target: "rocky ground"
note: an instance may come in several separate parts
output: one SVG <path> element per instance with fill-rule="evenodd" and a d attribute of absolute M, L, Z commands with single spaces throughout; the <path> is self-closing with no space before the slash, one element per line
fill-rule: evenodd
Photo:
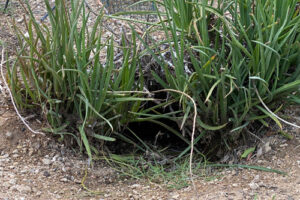
<path fill-rule="evenodd" d="M 253 157 L 249 158 L 246 164 L 251 165 L 257 165 L 281 170 L 287 172 L 287 175 L 237 168 L 224 170 L 212 173 L 206 177 L 200 177 L 195 180 L 197 196 L 192 186 L 185 187 L 179 190 L 169 189 L 166 184 L 160 184 L 150 183 L 146 180 L 136 180 L 120 178 L 116 171 L 103 162 L 97 162 L 93 167 L 89 167 L 85 182 L 86 187 L 96 192 L 90 193 L 82 187 L 81 183 L 85 175 L 88 162 L 86 157 L 79 154 L 75 151 L 54 140 L 49 134 L 45 136 L 33 134 L 24 126 L 15 113 L 5 90 L 1 90 L 0 101 L 0 199 L 75 199 L 163 199 L 188 199 L 270 199 L 295 200 L 300 199 L 300 130 L 290 127 L 284 128 L 294 139 L 289 139 L 270 130 L 266 135 L 262 137 L 257 149 L 259 150 Z M 2 12 L 4 2 L 0 2 L 0 40 L 8 45 L 9 55 L 14 56 L 13 48 L 16 43 L 16 39 L 12 30 L 11 19 L 14 18 L 22 27 L 24 12 L 19 1 L 12 1 L 6 14 Z M 289 117 L 289 121 L 300 125 L 300 107 L 293 107 L 281 113 Z M 38 115 L 25 116 L 34 128 L 38 129 L 44 125 Z M 42 0 L 30 1 L 34 8 L 35 14 L 40 17 L 44 14 Z M 89 0 L 90 4 L 97 8 L 97 0 Z M 4 86 L 1 79 L 1 86 Z M 1 41 L 0 50 L 2 50 Z"/>

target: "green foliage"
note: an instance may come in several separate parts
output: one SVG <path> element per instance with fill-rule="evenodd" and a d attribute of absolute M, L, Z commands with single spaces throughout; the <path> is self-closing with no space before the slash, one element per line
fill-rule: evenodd
<path fill-rule="evenodd" d="M 276 106 L 281 101 L 299 102 L 300 69 L 299 50 L 299 32 L 300 18 L 297 0 L 257 0 L 253 1 L 245 0 L 172 0 L 154 1 L 155 5 L 164 6 L 166 12 L 159 12 L 163 9 L 156 8 L 159 22 L 142 22 L 150 26 L 149 33 L 159 29 L 164 31 L 165 41 L 147 41 L 133 30 L 130 43 L 124 38 L 122 43 L 123 59 L 122 66 L 117 68 L 114 62 L 114 45 L 113 38 L 103 41 L 101 37 L 101 20 L 105 17 L 123 20 L 122 14 L 143 14 L 135 11 L 115 14 L 117 16 L 105 16 L 101 11 L 91 30 L 87 25 L 90 13 L 85 13 L 84 1 L 80 0 L 71 1 L 71 10 L 66 7 L 66 1 L 55 0 L 56 9 L 52 12 L 49 2 L 45 0 L 51 25 L 50 27 L 39 23 L 34 17 L 27 1 L 27 6 L 31 17 L 26 24 L 28 35 L 24 33 L 14 25 L 21 46 L 16 62 L 8 69 L 9 83 L 16 102 L 20 108 L 40 108 L 51 126 L 48 131 L 58 134 L 63 139 L 65 135 L 72 135 L 80 147 L 86 151 L 89 157 L 99 153 L 99 148 L 93 145 L 94 141 L 113 142 L 116 136 L 144 151 L 151 151 L 149 145 L 132 132 L 139 145 L 130 138 L 119 134 L 130 122 L 148 121 L 161 126 L 181 139 L 189 146 L 172 159 L 172 161 L 184 158 L 191 148 L 191 143 L 186 136 L 191 136 L 193 105 L 184 93 L 190 95 L 197 103 L 197 133 L 194 141 L 195 151 L 205 159 L 196 143 L 202 143 L 212 136 L 212 132 L 220 134 L 225 144 L 238 138 L 242 130 L 256 119 L 265 124 L 264 118 L 270 118 L 280 125 L 279 120 L 262 107 L 258 95 L 262 98 L 265 103 L 277 112 Z M 140 59 L 145 54 L 151 54 L 164 73 L 151 72 L 154 78 L 170 95 L 166 102 L 150 108 L 143 108 L 140 102 L 154 100 L 143 96 L 144 80 L 141 72 Z M 162 118 L 182 123 L 186 135 L 160 121 Z M 159 113 L 156 108 L 167 107 L 171 104 L 180 104 L 178 109 L 168 113 Z M 162 45 L 168 46 L 172 61 L 168 62 L 159 50 Z M 134 171 L 138 168 L 115 156 L 113 159 L 128 166 Z M 136 46 L 136 40 L 141 41 L 146 50 L 140 53 Z M 106 52 L 106 61 L 100 60 L 100 52 Z M 156 165 L 152 169 L 154 173 L 162 169 Z M 125 19 L 137 23 L 142 21 L 133 19 Z"/>
<path fill-rule="evenodd" d="M 246 149 L 242 155 L 241 154 L 241 158 L 247 158 L 247 156 L 248 156 L 254 152 L 256 148 L 254 147 Z"/>
<path fill-rule="evenodd" d="M 266 0 L 249 1 L 245 0 L 234 1 L 224 0 L 207 1 L 191 0 L 164 0 L 165 14 L 157 13 L 166 36 L 166 40 L 162 42 L 168 45 L 172 60 L 172 67 L 167 63 L 161 53 L 157 54 L 158 45 L 147 46 L 148 51 L 156 60 L 164 70 L 164 77 L 153 71 L 156 81 L 165 88 L 178 90 L 186 93 L 193 97 L 197 103 L 198 109 L 197 127 L 199 133 L 207 130 L 221 133 L 224 140 L 229 137 L 233 141 L 239 136 L 241 131 L 251 122 L 258 119 L 263 122 L 264 118 L 270 117 L 280 125 L 277 119 L 261 106 L 257 93 L 267 105 L 273 108 L 281 101 L 296 101 L 299 97 L 300 75 L 299 45 L 300 37 L 300 18 L 297 0 L 289 0 L 285 1 L 277 0 L 272 1 Z M 182 95 L 173 93 L 171 94 L 181 105 L 187 127 L 191 126 L 191 117 L 193 110 L 191 102 Z"/>
<path fill-rule="evenodd" d="M 123 176 L 128 176 L 137 179 L 146 178 L 149 182 L 154 183 L 162 184 L 166 185 L 170 189 L 180 189 L 189 186 L 189 159 L 186 157 L 179 162 L 169 163 L 169 161 L 172 161 L 167 159 L 163 162 L 159 161 L 153 157 L 149 160 L 145 160 L 145 158 L 141 156 L 129 155 L 125 155 L 121 156 L 113 154 L 108 158 L 99 158 L 106 160 L 114 170 L 118 171 Z M 196 176 L 202 176 L 205 169 L 203 163 L 200 161 L 194 166 L 193 170 Z"/>
<path fill-rule="evenodd" d="M 85 13 L 84 1 L 71 1 L 71 11 L 67 8 L 64 1 L 55 0 L 56 9 L 52 12 L 48 0 L 45 0 L 51 24 L 50 28 L 39 23 L 34 17 L 31 9 L 27 1 L 30 18 L 27 24 L 28 35 L 23 34 L 15 24 L 15 29 L 21 45 L 17 60 L 8 72 L 11 90 L 18 106 L 22 108 L 34 108 L 39 107 L 51 126 L 47 131 L 60 135 L 62 140 L 65 135 L 73 135 L 79 146 L 84 147 L 90 157 L 100 150 L 93 147 L 91 142 L 96 140 L 112 142 L 116 139 L 111 136 L 114 132 L 118 132 L 124 124 L 128 123 L 136 117 L 128 111 L 137 112 L 140 108 L 141 100 L 145 100 L 140 94 L 134 92 L 142 90 L 141 80 L 136 79 L 135 73 L 138 69 L 137 50 L 135 43 L 127 44 L 124 38 L 122 47 L 123 53 L 123 65 L 117 69 L 114 63 L 114 43 L 112 37 L 106 41 L 101 40 L 101 22 L 103 15 L 101 11 L 91 30 L 86 26 L 90 15 Z M 100 59 L 100 52 L 106 52 L 106 59 L 104 63 Z M 133 32 L 131 40 L 135 42 L 135 36 Z"/>

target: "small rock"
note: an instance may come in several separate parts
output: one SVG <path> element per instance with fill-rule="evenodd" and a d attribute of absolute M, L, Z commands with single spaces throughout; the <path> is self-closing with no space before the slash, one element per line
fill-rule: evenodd
<path fill-rule="evenodd" d="M 285 143 L 285 144 L 278 145 L 281 147 L 282 148 L 283 148 L 289 145 Z"/>
<path fill-rule="evenodd" d="M 109 194 L 104 194 L 105 199 L 106 198 L 112 196 Z"/>
<path fill-rule="evenodd" d="M 178 199 L 179 198 L 179 194 L 178 193 L 174 193 L 176 194 L 173 194 L 171 198 L 174 199 Z"/>
<path fill-rule="evenodd" d="M 267 142 L 264 146 L 265 153 L 269 152 L 269 151 L 273 149 L 270 147 L 270 142 Z"/>
<path fill-rule="evenodd" d="M 134 184 L 129 187 L 134 188 L 138 188 L 142 186 L 139 184 Z"/>
<path fill-rule="evenodd" d="M 252 181 L 249 185 L 252 190 L 255 190 L 259 188 L 259 185 L 257 183 L 253 182 Z"/>
<path fill-rule="evenodd" d="M 22 185 L 18 185 L 11 187 L 12 192 L 13 191 L 17 191 L 21 193 L 30 193 L 32 190 L 30 186 Z"/>
<path fill-rule="evenodd" d="M 42 158 L 42 163 L 45 165 L 49 165 L 53 162 L 49 159 L 45 158 L 43 160 Z"/>
<path fill-rule="evenodd" d="M 29 154 L 28 152 L 29 156 L 32 156 L 34 152 L 34 150 L 35 149 L 31 148 L 29 150 Z"/>
<path fill-rule="evenodd" d="M 9 173 L 5 175 L 8 177 L 13 178 L 15 177 L 15 174 L 13 173 Z"/>
<path fill-rule="evenodd" d="M 62 162 L 64 161 L 64 158 L 60 157 L 59 158 L 58 156 L 57 161 Z"/>
<path fill-rule="evenodd" d="M 134 190 L 131 191 L 136 195 L 139 193 L 138 191 Z"/>
<path fill-rule="evenodd" d="M 36 150 L 39 150 L 41 146 L 40 142 L 36 142 L 32 144 L 32 148 Z"/>
<path fill-rule="evenodd" d="M 32 174 L 38 174 L 40 171 L 40 169 L 31 169 L 28 171 Z"/>
<path fill-rule="evenodd" d="M 10 181 L 9 179 L 9 184 L 14 185 L 15 185 L 17 181 L 15 180 L 17 179 L 11 179 Z"/>
<path fill-rule="evenodd" d="M 4 153 L 4 155 L 0 157 L 1 159 L 6 158 L 10 157 L 8 156 L 10 155 L 6 153 L 5 155 Z"/>
<path fill-rule="evenodd" d="M 59 180 L 62 182 L 68 182 L 68 179 L 67 178 L 63 178 Z"/>
<path fill-rule="evenodd" d="M 258 175 L 255 176 L 253 181 L 256 182 L 258 182 L 260 180 L 260 176 Z"/>
<path fill-rule="evenodd" d="M 39 190 L 37 188 L 33 187 L 32 190 L 33 193 L 37 193 Z M 36 184 L 34 181 L 33 184 Z"/>
<path fill-rule="evenodd" d="M 67 171 L 65 167 L 63 165 L 62 170 L 64 172 L 66 172 Z"/>
<path fill-rule="evenodd" d="M 235 183 L 231 185 L 234 187 L 237 187 L 238 185 L 239 184 Z"/>
<path fill-rule="evenodd" d="M 9 189 L 9 187 L 12 185 L 8 182 L 4 182 L 2 185 L 4 188 Z"/>
<path fill-rule="evenodd" d="M 263 152 L 262 148 L 259 148 L 257 151 L 256 156 L 259 157 L 263 154 Z"/>
<path fill-rule="evenodd" d="M 23 35 L 27 38 L 29 38 L 29 33 L 27 32 Z"/>
<path fill-rule="evenodd" d="M 74 181 L 75 178 L 73 177 L 75 176 L 71 176 L 67 175 L 66 178 L 71 181 Z"/>
<path fill-rule="evenodd" d="M 22 23 L 24 19 L 22 16 L 21 18 L 17 19 L 18 24 L 19 23 Z"/>
<path fill-rule="evenodd" d="M 40 191 L 39 190 L 36 194 L 37 197 L 41 196 L 42 192 Z"/>
<path fill-rule="evenodd" d="M 76 180 L 75 178 L 74 183 L 79 184 L 81 184 L 81 180 L 77 179 Z"/>
<path fill-rule="evenodd" d="M 13 135 L 12 132 L 8 131 L 8 133 L 7 131 L 5 135 L 6 139 L 10 140 L 13 139 Z"/>
<path fill-rule="evenodd" d="M 50 177 L 51 175 L 48 171 L 44 171 L 43 175 L 46 177 Z"/>
<path fill-rule="evenodd" d="M 17 154 L 13 154 L 12 157 L 14 158 L 18 158 L 20 156 Z"/>

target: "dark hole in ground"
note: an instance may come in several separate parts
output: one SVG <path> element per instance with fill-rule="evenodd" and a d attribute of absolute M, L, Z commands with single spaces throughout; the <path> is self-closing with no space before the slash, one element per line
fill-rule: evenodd
<path fill-rule="evenodd" d="M 146 144 L 151 150 L 158 151 L 164 149 L 168 152 L 171 151 L 179 153 L 189 146 L 184 141 L 173 133 L 167 129 L 158 124 L 151 122 L 134 122 L 129 124 L 127 129 L 123 130 L 122 136 L 128 138 L 135 143 L 140 146 L 145 150 L 148 148 L 143 144 Z M 124 154 L 135 151 L 139 152 L 138 148 L 134 145 L 119 139 L 115 143 L 108 146 L 109 149 L 118 154 Z M 175 130 L 179 133 L 181 133 L 178 126 L 176 122 L 168 119 L 158 119 L 158 121 L 166 125 Z"/>

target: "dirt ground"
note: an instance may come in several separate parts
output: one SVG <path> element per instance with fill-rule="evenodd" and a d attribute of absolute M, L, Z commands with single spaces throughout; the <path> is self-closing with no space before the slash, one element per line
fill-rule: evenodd
<path fill-rule="evenodd" d="M 295 138 L 290 140 L 270 130 L 267 135 L 262 138 L 261 147 L 262 152 L 256 154 L 245 164 L 262 166 L 285 171 L 287 175 L 237 168 L 233 169 L 225 169 L 207 177 L 197 178 L 195 182 L 198 197 L 191 186 L 177 190 L 172 190 L 163 184 L 150 183 L 145 180 L 128 180 L 118 178 L 117 172 L 106 164 L 99 162 L 89 169 L 85 184 L 93 190 L 102 192 L 98 194 L 91 194 L 82 188 L 81 183 L 87 163 L 86 157 L 77 154 L 71 149 L 67 148 L 62 144 L 55 141 L 48 135 L 44 136 L 32 134 L 22 123 L 16 115 L 5 90 L 2 90 L 0 96 L 0 200 L 25 199 L 93 199 L 97 200 L 104 199 L 160 199 L 165 200 L 188 199 L 271 199 L 294 200 L 300 199 L 300 131 L 291 127 L 285 127 L 286 131 Z M 16 38 L 12 30 L 11 21 L 13 17 L 21 27 L 23 22 L 22 17 L 26 15 L 19 2 L 23 1 L 12 0 L 7 13 L 2 12 L 4 1 L 0 2 L 0 52 L 2 49 L 1 42 L 5 42 L 11 59 L 14 55 L 14 47 L 16 43 Z M 291 117 L 289 119 L 292 123 L 300 124 L 300 107 L 294 107 L 282 113 Z M 30 0 L 36 14 L 39 18 L 45 13 L 42 0 Z M 39 116 L 36 114 L 27 116 L 28 121 L 36 128 L 42 127 L 44 123 L 39 120 Z M 97 10 L 97 0 L 89 0 L 89 4 Z M 0 86 L 4 87 L 2 79 Z"/>

